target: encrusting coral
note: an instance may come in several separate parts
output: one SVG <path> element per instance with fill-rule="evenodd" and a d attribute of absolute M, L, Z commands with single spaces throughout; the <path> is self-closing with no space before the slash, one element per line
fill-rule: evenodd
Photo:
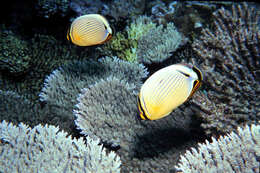
<path fill-rule="evenodd" d="M 260 125 L 254 125 L 249 126 L 247 125 L 242 128 L 238 128 L 236 133 L 232 132 L 225 136 L 221 136 L 218 140 L 212 137 L 212 142 L 206 141 L 206 144 L 198 144 L 198 149 L 192 148 L 183 155 L 181 156 L 180 163 L 176 167 L 178 171 L 186 173 L 198 173 L 196 172 L 205 173 L 231 172 L 240 173 L 259 173 L 260 169 Z"/>
<path fill-rule="evenodd" d="M 168 172 L 174 169 L 174 166 L 177 161 L 177 151 L 185 149 L 188 144 L 180 146 L 176 144 L 183 142 L 183 135 L 186 141 L 191 137 L 188 135 L 191 125 L 193 113 L 187 109 L 183 110 L 183 106 L 175 111 L 169 116 L 163 119 L 156 121 L 142 121 L 138 119 L 137 98 L 136 88 L 134 83 L 129 83 L 129 81 L 117 79 L 116 77 L 111 76 L 106 79 L 100 80 L 95 83 L 84 88 L 78 98 L 78 103 L 73 111 L 76 118 L 75 123 L 82 134 L 95 138 L 100 138 L 102 142 L 116 149 L 122 161 L 122 172 Z M 172 157 L 176 157 L 176 159 L 172 159 Z"/>
<path fill-rule="evenodd" d="M 23 172 L 85 172 L 120 173 L 120 169 L 121 163 L 120 159 L 113 151 L 107 154 L 102 145 L 99 145 L 100 140 L 94 140 L 89 137 L 86 138 L 86 145 L 83 138 L 73 139 L 65 132 L 54 126 L 49 125 L 41 126 L 43 125 L 38 125 L 33 128 L 31 128 L 21 122 L 17 127 L 11 123 L 7 123 L 5 120 L 0 123 L 0 172 L 10 172 L 14 173 Z"/>
<path fill-rule="evenodd" d="M 233 5 L 231 11 L 222 8 L 214 12 L 215 20 L 214 24 L 215 28 L 212 30 L 206 28 L 202 30 L 202 34 L 200 38 L 194 41 L 192 45 L 193 49 L 199 56 L 201 62 L 200 67 L 204 74 L 204 84 L 206 92 L 204 96 L 208 98 L 198 98 L 196 102 L 196 95 L 193 100 L 197 103 L 202 110 L 209 110 L 207 111 L 201 111 L 200 115 L 203 120 L 202 127 L 205 128 L 207 133 L 222 132 L 227 132 L 238 126 L 248 123 L 254 123 L 260 120 L 260 96 L 259 77 L 257 77 L 257 72 L 260 67 L 260 32 L 257 23 L 259 19 L 258 15 L 254 8 L 245 3 Z M 213 109 L 208 109 L 205 104 L 206 102 L 216 108 Z M 199 60 L 193 60 L 196 62 Z"/>

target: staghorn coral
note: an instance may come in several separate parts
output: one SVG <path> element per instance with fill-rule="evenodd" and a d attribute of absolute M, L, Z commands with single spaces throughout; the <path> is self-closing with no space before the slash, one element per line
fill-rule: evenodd
<path fill-rule="evenodd" d="M 163 61 L 169 57 L 170 53 L 175 51 L 180 45 L 186 43 L 187 40 L 178 32 L 172 23 L 169 23 L 165 29 L 162 25 L 156 26 L 156 24 L 152 21 L 150 17 L 145 16 L 141 16 L 133 21 L 127 29 L 121 33 L 117 33 L 115 37 L 102 48 L 98 49 L 104 54 L 115 55 L 122 59 L 132 62 L 150 63 Z"/>
<path fill-rule="evenodd" d="M 212 137 L 212 142 L 208 143 L 207 139 L 205 144 L 198 144 L 198 150 L 191 148 L 191 151 L 187 151 L 184 155 L 181 156 L 180 163 L 176 167 L 180 172 L 191 173 L 195 173 L 199 172 L 204 173 L 232 172 L 241 173 L 258 173 L 260 170 L 260 125 L 254 125 L 248 126 L 248 125 L 242 128 L 238 128 L 237 133 L 232 132 L 225 136 L 221 136 L 218 140 Z"/>
<path fill-rule="evenodd" d="M 257 27 L 258 15 L 253 7 L 249 6 L 246 3 L 233 5 L 231 11 L 222 8 L 214 12 L 215 20 L 214 24 L 215 28 L 212 30 L 206 28 L 202 30 L 202 34 L 200 38 L 194 41 L 192 45 L 193 49 L 199 56 L 202 61 L 200 67 L 205 75 L 204 84 L 206 92 L 204 96 L 210 99 L 202 99 L 202 102 L 196 104 L 203 110 L 209 110 L 207 111 L 202 111 L 200 116 L 203 120 L 202 127 L 205 128 L 208 134 L 215 132 L 228 132 L 236 127 L 244 124 L 257 122 L 260 118 L 260 96 L 259 77 L 257 77 L 257 72 L 260 67 L 260 32 Z M 213 109 L 206 108 L 205 103 L 209 105 L 215 105 Z"/>
<path fill-rule="evenodd" d="M 183 150 L 193 142 L 188 143 L 187 141 L 191 138 L 195 138 L 195 136 L 191 137 L 188 133 L 192 126 L 192 112 L 189 108 L 183 109 L 184 105 L 177 109 L 168 117 L 155 121 L 140 121 L 137 117 L 138 112 L 137 107 L 135 85 L 126 81 L 118 79 L 112 76 L 108 78 L 98 81 L 94 85 L 90 85 L 82 91 L 78 98 L 78 103 L 73 111 L 76 118 L 75 123 L 82 134 L 95 138 L 99 138 L 107 145 L 112 146 L 120 157 L 122 161 L 122 172 L 171 172 L 176 164 L 179 151 Z"/>
<path fill-rule="evenodd" d="M 28 42 L 25 41 L 21 39 L 18 35 L 14 34 L 11 30 L 7 30 L 2 26 L 3 31 L 0 32 L 0 70 L 2 71 L 6 71 L 10 74 L 16 76 L 18 76 L 28 72 L 32 64 L 32 60 L 31 51 Z"/>
<path fill-rule="evenodd" d="M 7 123 L 6 121 L 2 121 L 0 125 L 0 172 L 14 172 L 12 173 L 21 172 L 100 172 L 104 173 L 115 172 L 119 173 L 121 162 L 119 157 L 113 152 L 107 154 L 102 145 L 98 145 L 100 140 L 94 140 L 88 137 L 85 145 L 83 138 L 73 139 L 65 132 L 54 126 L 48 125 L 43 126 L 41 125 L 36 125 L 33 129 L 22 123 L 15 127 L 12 123 Z"/>

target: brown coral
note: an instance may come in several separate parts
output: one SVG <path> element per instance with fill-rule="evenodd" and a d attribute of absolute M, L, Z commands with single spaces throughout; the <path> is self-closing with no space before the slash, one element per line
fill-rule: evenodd
<path fill-rule="evenodd" d="M 259 67 L 259 62 L 260 52 L 259 48 L 260 44 L 260 33 L 257 25 L 258 15 L 253 7 L 248 6 L 246 3 L 241 4 L 232 5 L 232 12 L 222 8 L 213 13 L 215 19 L 214 26 L 215 26 L 214 30 L 207 29 L 203 29 L 201 37 L 192 44 L 193 50 L 200 56 L 203 61 L 200 67 L 205 74 L 205 86 L 208 91 L 206 95 L 209 99 L 208 101 L 214 103 L 216 109 L 209 109 L 209 113 L 204 111 L 201 115 L 205 121 L 202 125 L 210 133 L 215 130 L 219 132 L 225 132 L 229 131 L 237 125 L 241 125 L 247 122 L 255 122 L 260 119 L 259 97 L 260 93 L 259 83 L 259 79 L 256 74 Z M 203 110 L 206 106 L 200 103 L 200 106 Z M 219 111 L 222 113 L 219 115 Z"/>

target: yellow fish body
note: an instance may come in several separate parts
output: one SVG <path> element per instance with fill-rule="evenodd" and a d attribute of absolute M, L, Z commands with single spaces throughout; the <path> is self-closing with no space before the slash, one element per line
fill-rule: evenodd
<path fill-rule="evenodd" d="M 192 96 L 196 90 L 200 87 L 202 79 L 202 73 L 197 67 L 185 64 L 174 64 L 176 65 L 171 65 L 160 70 L 156 72 L 148 78 L 142 86 L 138 98 L 138 107 L 140 114 L 141 119 L 146 120 L 156 120 L 164 117 L 171 113 L 173 110 L 182 104 Z"/>
<path fill-rule="evenodd" d="M 73 21 L 67 34 L 67 39 L 71 41 L 75 44 L 79 46 L 91 46 L 95 45 L 102 44 L 111 39 L 112 35 L 112 30 L 107 20 L 102 16 L 98 14 L 86 14 L 88 15 L 84 15 L 77 18 Z"/>

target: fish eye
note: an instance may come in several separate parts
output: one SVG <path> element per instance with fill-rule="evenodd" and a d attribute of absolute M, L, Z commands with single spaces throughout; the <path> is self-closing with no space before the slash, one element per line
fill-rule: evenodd
<path fill-rule="evenodd" d="M 104 23 L 104 27 L 107 31 L 107 27 Z"/>

